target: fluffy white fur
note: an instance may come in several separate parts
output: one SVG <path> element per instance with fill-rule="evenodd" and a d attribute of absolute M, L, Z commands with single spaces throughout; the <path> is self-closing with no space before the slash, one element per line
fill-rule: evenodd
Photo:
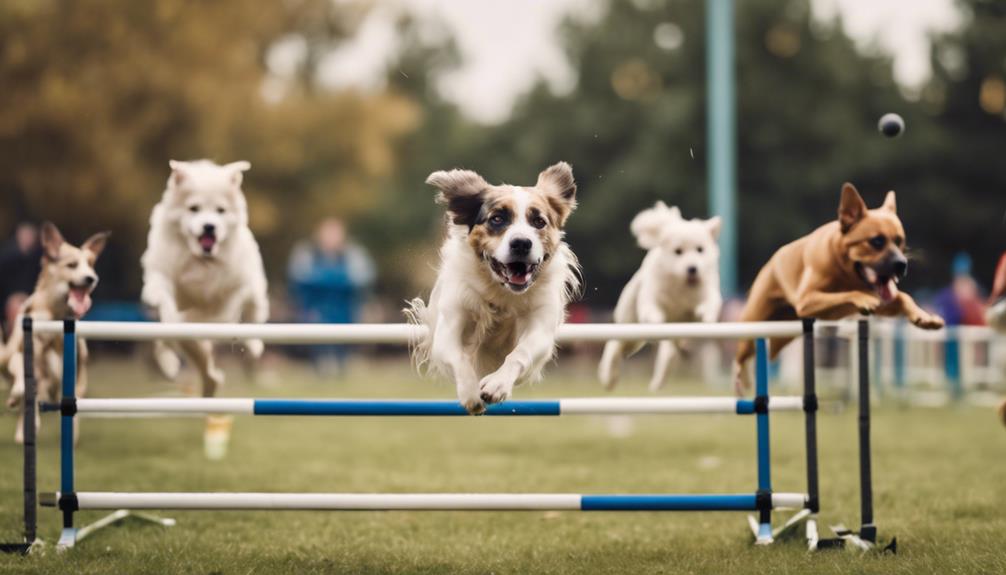
<path fill-rule="evenodd" d="M 640 267 L 623 289 L 614 312 L 614 322 L 619 323 L 717 322 L 722 304 L 718 266 L 719 256 L 717 241 L 720 228 L 720 218 L 684 220 L 677 207 L 669 207 L 658 201 L 655 206 L 638 214 L 631 223 L 631 230 L 642 248 L 648 250 Z M 608 341 L 597 372 L 604 387 L 611 388 L 618 382 L 621 362 L 644 346 L 645 342 Z M 682 352 L 680 341 L 661 341 L 658 345 L 654 370 L 649 389 L 654 392 L 662 386 L 671 361 Z"/>
<path fill-rule="evenodd" d="M 518 292 L 501 283 L 501 278 L 486 269 L 489 256 L 504 257 L 498 247 L 487 253 L 478 253 L 469 241 L 470 227 L 452 212 L 445 241 L 441 248 L 438 275 L 428 303 L 416 297 L 405 311 L 410 321 L 429 327 L 429 336 L 413 345 L 413 357 L 418 367 L 454 381 L 460 402 L 471 414 L 483 413 L 486 404 L 504 401 L 510 397 L 515 385 L 540 380 L 544 365 L 554 357 L 556 329 L 564 322 L 566 305 L 580 289 L 581 282 L 578 261 L 568 245 L 560 238 L 553 252 L 547 254 L 534 233 L 527 236 L 536 238 L 530 252 L 532 257 L 542 257 L 538 272 L 530 287 Z M 575 206 L 572 173 L 568 165 L 561 163 L 542 173 L 536 187 L 552 194 L 567 194 L 568 212 Z M 441 188 L 443 194 L 450 196 L 451 178 L 475 177 L 476 188 L 487 184 L 473 173 L 457 171 L 433 173 L 428 181 Z M 492 187 L 495 194 L 510 195 L 518 207 L 526 201 L 527 188 L 506 185 Z M 554 184 L 549 173 L 558 167 L 566 189 L 549 189 Z M 527 222 L 519 216 L 504 237 L 526 230 Z M 566 219 L 563 215 L 549 224 L 560 228 Z"/>
<path fill-rule="evenodd" d="M 248 162 L 236 162 L 222 166 L 206 160 L 190 162 L 171 161 L 172 172 L 161 200 L 154 208 L 151 217 L 147 249 L 142 257 L 143 277 L 142 302 L 154 309 L 162 322 L 243 322 L 264 323 L 268 318 L 267 282 L 259 247 L 248 225 L 247 205 L 241 187 L 243 172 L 251 167 Z M 214 364 L 211 341 L 178 343 L 199 371 L 202 378 L 204 396 L 213 396 L 217 387 L 223 383 L 223 372 Z M 180 369 L 179 355 L 162 342 L 155 342 L 155 357 L 167 377 L 174 378 Z M 254 358 L 259 357 L 264 349 L 261 340 L 246 341 L 247 353 Z"/>

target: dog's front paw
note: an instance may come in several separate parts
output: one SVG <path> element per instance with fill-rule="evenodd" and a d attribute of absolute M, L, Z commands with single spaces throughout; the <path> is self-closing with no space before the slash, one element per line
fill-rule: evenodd
<path fill-rule="evenodd" d="M 245 341 L 245 349 L 247 353 L 254 360 L 260 359 L 264 351 L 264 345 L 263 340 L 255 339 Z"/>
<path fill-rule="evenodd" d="M 866 315 L 870 315 L 882 304 L 882 300 L 877 296 L 873 294 L 861 292 L 855 293 L 851 303 L 855 306 L 860 313 Z"/>
<path fill-rule="evenodd" d="M 923 311 L 920 310 L 917 314 L 913 315 L 910 320 L 914 325 L 922 329 L 931 330 L 937 330 L 943 328 L 945 325 L 945 321 L 940 316 Z"/>
<path fill-rule="evenodd" d="M 24 394 L 24 384 L 15 383 L 10 392 L 6 404 L 8 408 L 15 408 L 21 404 Z"/>
<path fill-rule="evenodd" d="M 468 398 L 458 398 L 461 404 L 470 415 L 481 415 L 486 411 L 486 406 L 480 397 L 470 397 Z"/>
<path fill-rule="evenodd" d="M 154 343 L 154 357 L 158 367 L 162 373 L 167 379 L 172 380 L 176 379 L 180 372 L 181 368 L 181 360 L 177 354 L 165 343 L 158 341 Z"/>
<path fill-rule="evenodd" d="M 488 404 L 500 403 L 508 399 L 511 395 L 513 389 L 514 383 L 513 379 L 498 371 L 484 377 L 479 384 L 480 396 L 483 401 Z"/>
<path fill-rule="evenodd" d="M 750 390 L 751 386 L 750 378 L 746 365 L 735 362 L 733 374 L 735 392 L 738 397 L 742 397 Z"/>

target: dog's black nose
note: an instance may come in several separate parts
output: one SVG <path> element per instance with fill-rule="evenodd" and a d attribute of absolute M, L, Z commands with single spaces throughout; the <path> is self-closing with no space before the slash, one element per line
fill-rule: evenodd
<path fill-rule="evenodd" d="M 204 224 L 203 229 L 204 233 L 211 234 L 215 232 L 215 225 L 213 224 Z"/>
<path fill-rule="evenodd" d="M 527 255 L 530 253 L 532 246 L 532 241 L 524 238 L 513 238 L 510 243 L 510 252 L 516 255 Z"/>
<path fill-rule="evenodd" d="M 97 280 L 96 276 L 90 275 L 83 277 L 83 281 L 86 286 L 90 286 L 94 285 Z"/>
<path fill-rule="evenodd" d="M 687 271 L 688 275 L 692 276 L 696 275 L 698 270 L 696 266 L 689 266 L 686 271 Z"/>
<path fill-rule="evenodd" d="M 907 275 L 908 265 L 907 261 L 902 259 L 894 262 L 893 267 L 894 272 L 898 278 L 903 278 Z"/>

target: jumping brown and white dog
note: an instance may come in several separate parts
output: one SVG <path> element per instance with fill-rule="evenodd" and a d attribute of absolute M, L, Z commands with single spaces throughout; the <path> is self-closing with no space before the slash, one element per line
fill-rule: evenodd
<path fill-rule="evenodd" d="M 147 248 L 141 259 L 143 270 L 142 302 L 153 309 L 161 322 L 266 322 L 269 314 L 266 277 L 259 247 L 248 225 L 247 205 L 241 187 L 244 172 L 250 168 L 250 163 L 242 161 L 219 165 L 207 160 L 189 162 L 170 161 L 172 171 L 161 200 L 152 211 Z M 202 380 L 202 395 L 212 397 L 225 376 L 214 362 L 212 342 L 207 341 L 186 341 L 178 344 L 199 370 Z M 155 357 L 165 375 L 174 379 L 180 368 L 179 356 L 163 342 L 155 342 Z M 249 356 L 256 358 L 263 353 L 263 344 L 259 339 L 245 342 Z"/>
<path fill-rule="evenodd" d="M 46 222 L 42 227 L 41 240 L 43 251 L 41 271 L 35 289 L 22 306 L 8 342 L 0 352 L 0 365 L 4 365 L 13 379 L 13 384 L 7 403 L 9 407 L 21 407 L 14 441 L 23 443 L 23 398 L 25 391 L 22 319 L 26 315 L 35 320 L 81 319 L 91 307 L 91 294 L 99 282 L 94 266 L 105 246 L 110 233 L 104 232 L 93 235 L 79 248 L 68 244 L 53 223 Z M 33 338 L 34 350 L 34 370 L 39 398 L 57 402 L 59 394 L 60 365 L 57 357 L 63 350 L 62 335 L 44 335 L 34 334 Z M 87 386 L 87 347 L 84 339 L 78 338 L 78 357 L 76 394 L 79 398 L 85 395 Z M 36 427 L 41 419 L 36 417 Z"/>
<path fill-rule="evenodd" d="M 437 202 L 447 206 L 449 231 L 440 252 L 440 268 L 428 304 L 417 297 L 405 311 L 411 321 L 429 327 L 429 335 L 413 347 L 415 363 L 455 381 L 460 403 L 473 415 L 484 412 L 486 404 L 501 402 L 509 398 L 515 385 L 540 379 L 543 367 L 554 356 L 556 330 L 565 320 L 565 307 L 582 287 L 577 259 L 563 239 L 565 223 L 576 206 L 576 186 L 570 166 L 562 161 L 541 172 L 534 187 L 489 184 L 480 175 L 468 170 L 439 171 L 430 175 L 426 182 L 438 189 Z"/>

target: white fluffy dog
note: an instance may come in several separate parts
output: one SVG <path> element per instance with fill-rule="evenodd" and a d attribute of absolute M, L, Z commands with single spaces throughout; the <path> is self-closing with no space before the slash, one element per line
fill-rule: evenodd
<path fill-rule="evenodd" d="M 684 220 L 677 207 L 669 207 L 658 201 L 655 206 L 640 213 L 633 220 L 630 227 L 640 246 L 648 251 L 640 267 L 623 289 L 614 312 L 614 321 L 618 323 L 717 322 L 722 304 L 718 269 L 719 253 L 717 241 L 721 223 L 720 218 Z M 621 361 L 642 348 L 646 342 L 609 341 L 605 346 L 598 372 L 602 385 L 611 389 L 618 381 Z M 662 386 L 671 360 L 682 351 L 680 341 L 661 341 L 658 346 L 654 371 L 649 389 L 654 392 Z"/>
<path fill-rule="evenodd" d="M 153 209 L 147 248 L 142 257 L 143 277 L 142 301 L 155 310 L 161 322 L 266 322 L 269 314 L 266 277 L 259 248 L 248 226 L 247 204 L 241 189 L 243 173 L 251 167 L 248 162 L 240 161 L 221 166 L 206 160 L 190 162 L 170 161 L 172 172 L 161 200 Z M 208 341 L 189 341 L 178 344 L 201 373 L 203 396 L 212 397 L 223 382 L 223 373 L 215 365 L 212 354 L 212 343 Z M 155 342 L 155 356 L 159 365 L 168 377 L 174 378 L 180 369 L 180 360 L 175 352 L 162 342 Z M 246 341 L 248 354 L 254 358 L 259 357 L 264 349 L 261 340 Z"/>
<path fill-rule="evenodd" d="M 562 161 L 541 172 L 534 187 L 491 185 L 476 173 L 464 170 L 441 171 L 431 174 L 426 182 L 439 190 L 437 202 L 448 206 L 448 235 L 440 251 L 441 263 L 428 305 L 417 297 L 405 311 L 410 320 L 429 327 L 429 337 L 415 345 L 412 352 L 419 368 L 429 368 L 454 381 L 461 404 L 472 414 L 483 413 L 486 404 L 501 402 L 509 398 L 515 385 L 539 379 L 544 366 L 554 355 L 556 330 L 564 322 L 566 305 L 579 290 L 581 284 L 577 259 L 563 239 L 563 227 L 576 205 L 576 187 L 570 166 Z"/>

